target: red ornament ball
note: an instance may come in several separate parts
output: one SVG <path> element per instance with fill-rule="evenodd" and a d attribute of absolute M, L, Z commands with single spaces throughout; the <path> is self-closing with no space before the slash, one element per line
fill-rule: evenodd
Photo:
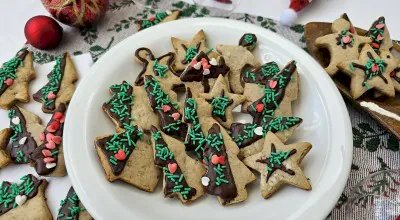
<path fill-rule="evenodd" d="M 45 50 L 48 49 L 52 49 L 57 47 L 61 41 L 63 34 L 63 30 L 61 26 L 55 20 L 50 17 L 40 15 L 42 16 L 35 16 L 28 20 L 25 26 L 24 31 L 27 42 L 36 48 Z"/>
<path fill-rule="evenodd" d="M 90 27 L 95 23 L 104 15 L 108 8 L 109 0 L 41 0 L 44 6 L 56 19 L 64 24 L 80 28 L 85 27 Z"/>

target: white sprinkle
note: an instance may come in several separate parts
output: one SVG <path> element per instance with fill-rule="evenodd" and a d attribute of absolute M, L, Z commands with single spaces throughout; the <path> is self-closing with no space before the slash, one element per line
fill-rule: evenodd
<path fill-rule="evenodd" d="M 19 141 L 20 146 L 21 145 L 25 144 L 25 143 L 27 139 L 26 135 L 25 137 L 22 137 Z"/>
<path fill-rule="evenodd" d="M 209 75 L 210 74 L 210 70 L 208 69 L 204 69 L 203 71 L 203 75 Z"/>
<path fill-rule="evenodd" d="M 208 186 L 210 181 L 210 179 L 206 176 L 205 176 L 201 178 L 201 182 L 203 186 Z"/>
<path fill-rule="evenodd" d="M 217 60 L 214 58 L 212 58 L 209 62 L 211 65 L 216 66 L 218 65 Z"/>
<path fill-rule="evenodd" d="M 165 12 L 169 15 L 173 14 L 172 13 L 172 11 L 168 10 Z"/>
<path fill-rule="evenodd" d="M 201 62 L 197 62 L 193 67 L 197 70 L 199 70 L 200 69 L 202 65 Z"/>
<path fill-rule="evenodd" d="M 11 122 L 16 125 L 20 124 L 20 119 L 17 115 L 16 117 L 12 118 Z"/>
<path fill-rule="evenodd" d="M 46 166 L 47 169 L 50 169 L 55 167 L 56 165 L 56 163 L 47 163 Z"/>
<path fill-rule="evenodd" d="M 254 130 L 254 133 L 257 135 L 262 136 L 263 134 L 263 129 L 260 125 L 258 128 L 257 126 Z"/>
<path fill-rule="evenodd" d="M 27 196 L 25 195 L 17 195 L 15 198 L 15 202 L 18 206 L 22 206 L 26 201 L 27 200 Z"/>
<path fill-rule="evenodd" d="M 382 115 L 389 117 L 398 121 L 400 121 L 400 116 L 392 112 L 386 110 L 382 108 L 376 104 L 372 102 L 368 102 L 362 101 L 360 104 L 360 105 L 369 109 L 372 111 L 376 112 Z"/>

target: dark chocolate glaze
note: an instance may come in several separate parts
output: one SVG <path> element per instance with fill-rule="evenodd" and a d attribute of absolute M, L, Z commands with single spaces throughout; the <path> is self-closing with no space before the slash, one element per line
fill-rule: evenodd
<path fill-rule="evenodd" d="M 363 65 L 358 64 L 353 62 L 352 65 L 356 68 L 358 68 L 364 71 L 365 72 L 367 71 L 367 67 Z M 377 77 L 378 75 L 387 85 L 388 81 L 385 77 L 384 77 L 382 72 L 379 67 L 378 73 Z M 369 59 L 371 59 L 375 60 L 375 59 L 371 53 L 369 52 L 367 52 L 367 57 L 368 55 Z M 363 85 L 365 85 L 365 83 L 370 79 L 367 79 L 367 75 L 366 74 L 363 82 Z M 387 67 L 387 63 L 386 62 L 382 64 L 386 67 L 385 68 Z"/>
<path fill-rule="evenodd" d="M 217 120 L 218 121 L 226 122 L 226 114 L 222 115 L 224 116 L 219 116 L 212 114 L 213 118 Z M 231 105 L 233 102 L 233 100 L 228 97 L 229 101 L 229 103 L 227 107 L 228 109 L 229 105 Z M 211 104 L 213 100 L 214 99 L 207 99 L 205 100 Z M 223 97 L 224 95 L 224 90 L 222 90 L 220 97 Z"/>
<path fill-rule="evenodd" d="M 391 73 L 390 75 L 392 79 L 393 79 L 399 83 L 400 83 L 400 77 L 397 76 L 397 73 L 400 72 L 400 67 L 396 67 Z"/>
<path fill-rule="evenodd" d="M 68 192 L 66 197 L 63 201 L 61 206 L 58 212 L 57 220 L 78 220 L 79 218 L 79 211 L 75 216 L 71 215 L 71 211 L 70 209 L 79 207 L 80 203 L 80 201 L 76 193 L 73 188 L 74 187 L 71 187 Z"/>
<path fill-rule="evenodd" d="M 264 76 L 262 73 L 262 68 L 266 67 L 267 66 L 274 66 L 278 69 L 279 69 L 278 65 L 274 62 L 273 61 L 264 64 L 256 68 L 252 68 L 254 67 L 248 64 L 247 64 L 242 68 L 241 73 L 241 77 L 240 75 L 241 81 L 243 81 L 245 83 L 253 83 L 263 85 L 267 85 L 269 80 L 278 73 L 273 74 L 275 75 L 268 76 Z M 250 71 L 254 73 L 255 77 L 255 79 L 249 78 L 251 77 L 246 77 L 246 74 L 244 74 L 248 71 Z"/>
<path fill-rule="evenodd" d="M 155 58 L 155 57 L 151 50 L 147 48 L 139 48 L 135 51 L 135 55 L 137 59 L 143 63 L 143 68 L 137 77 L 135 81 L 135 85 L 140 86 L 144 85 L 144 75 L 147 70 L 149 62 L 147 61 L 149 60 L 153 61 L 157 59 L 159 61 L 164 58 L 168 58 L 167 64 L 168 68 L 168 70 L 174 74 L 175 76 L 179 77 L 180 75 L 172 69 L 172 66 L 175 60 L 175 54 L 171 52 L 163 55 L 157 58 Z M 146 52 L 146 56 L 144 58 L 141 54 Z M 157 72 L 153 74 L 157 75 Z"/>
<path fill-rule="evenodd" d="M 209 92 L 210 90 L 209 79 L 214 78 L 218 78 L 219 74 L 224 76 L 228 73 L 230 69 L 229 68 L 225 63 L 225 62 L 222 56 L 219 61 L 218 65 L 215 66 L 211 65 L 210 68 L 210 74 L 206 75 L 203 75 L 203 67 L 198 70 L 197 70 L 193 67 L 189 65 L 186 68 L 182 73 L 180 77 L 181 81 L 186 82 L 201 82 L 204 88 L 204 92 Z M 200 51 L 193 60 L 196 60 L 197 62 L 201 61 L 202 58 L 205 58 L 209 63 L 210 59 L 204 52 Z"/>
<path fill-rule="evenodd" d="M 51 157 L 54 158 L 54 162 L 51 163 L 57 163 L 57 166 L 54 167 L 50 169 L 46 168 L 46 164 L 43 160 L 45 157 L 42 152 L 42 150 L 47 149 L 45 145 L 47 142 L 47 140 L 44 140 L 44 142 L 32 152 L 31 156 L 30 154 L 31 163 L 34 167 L 36 171 L 39 175 L 47 175 L 54 171 L 58 165 L 58 155 L 61 152 L 59 152 Z M 62 103 L 61 103 L 57 109 L 54 112 L 51 119 L 50 120 L 47 125 L 46 128 L 56 120 L 53 117 L 55 113 L 60 112 L 64 114 L 62 115 L 65 115 L 66 109 L 66 105 Z M 63 136 L 63 131 L 64 123 L 60 123 L 59 129 L 54 132 L 51 133 L 55 135 L 56 136 L 64 137 Z M 55 152 L 60 150 L 60 145 L 62 145 L 62 143 L 60 144 L 56 144 L 56 145 L 55 149 L 50 150 L 51 152 Z M 43 132 L 45 136 L 49 133 L 46 129 Z"/>
<path fill-rule="evenodd" d="M 229 203 L 231 201 L 237 196 L 237 190 L 233 176 L 230 166 L 227 153 L 226 154 L 226 149 L 224 144 L 220 146 L 220 151 L 218 151 L 214 148 L 206 144 L 204 154 L 204 158 L 210 158 L 207 164 L 208 170 L 205 175 L 210 179 L 208 186 L 204 186 L 206 192 L 212 195 L 218 196 L 223 200 L 223 204 Z M 230 183 L 222 183 L 219 187 L 216 183 L 216 179 L 218 175 L 214 170 L 215 165 L 210 161 L 211 155 L 223 156 L 225 159 L 225 168 L 223 173 L 226 179 Z M 208 135 L 213 134 L 219 135 L 221 133 L 219 125 L 215 123 L 208 131 Z"/>
<path fill-rule="evenodd" d="M 230 134 L 233 139 L 237 138 L 237 137 L 242 135 L 245 134 L 245 129 L 244 129 L 246 125 L 252 125 L 252 123 L 248 123 L 244 124 L 240 123 L 232 123 L 231 128 L 230 127 L 231 134 Z M 250 138 L 245 140 L 239 144 L 240 143 L 235 143 L 237 144 L 239 148 L 243 148 L 261 139 L 264 136 L 255 134 Z"/>
<path fill-rule="evenodd" d="M 42 103 L 42 108 L 47 110 L 49 111 L 53 111 L 55 108 L 55 101 L 49 104 L 50 105 L 45 105 L 45 104 L 41 99 L 44 94 L 42 92 L 43 87 L 40 89 L 34 94 L 33 95 L 33 99 L 38 102 Z M 67 53 L 65 53 L 64 52 L 63 57 L 61 60 L 60 66 L 62 77 L 62 78 L 59 83 L 61 84 L 57 87 L 57 91 L 53 92 L 56 94 L 57 94 L 61 86 L 62 80 L 64 76 L 64 74 L 66 62 Z M 50 77 L 53 73 L 53 71 L 51 71 L 47 76 L 47 78 L 51 78 Z M 48 82 L 44 87 L 50 84 L 50 82 Z"/>
<path fill-rule="evenodd" d="M 6 149 L 7 153 L 10 155 L 11 159 L 14 163 L 21 164 L 29 163 L 29 159 L 30 155 L 35 149 L 37 146 L 37 144 L 33 137 L 32 137 L 30 132 L 28 132 L 26 125 L 26 120 L 24 116 L 20 110 L 18 106 L 14 106 L 9 110 L 15 110 L 15 116 L 13 117 L 19 117 L 21 126 L 23 131 L 16 136 L 16 140 L 11 142 L 10 138 Z M 18 153 L 20 151 L 22 151 L 27 160 L 17 161 Z M 19 142 L 23 137 L 27 137 L 27 138 L 24 144 L 19 144 Z M 12 123 L 12 118 L 10 118 L 10 127 L 15 126 L 17 126 Z M 13 131 L 10 137 L 14 135 L 14 131 Z"/>
<path fill-rule="evenodd" d="M 32 180 L 33 184 L 33 191 L 28 194 L 21 193 L 20 195 L 24 195 L 27 196 L 27 200 L 28 200 L 36 196 L 37 195 L 39 186 L 41 185 L 44 180 L 40 180 L 30 174 L 26 175 Z M 6 208 L 3 204 L 1 205 L 0 206 L 0 216 L 6 213 L 10 210 L 13 209 L 13 206 L 15 202 L 15 199 L 9 203 L 7 207 Z M 6 186 L 8 187 L 7 191 L 8 193 L 12 193 L 12 189 L 8 186 L 11 186 L 12 184 L 12 183 L 7 181 L 3 181 L 1 186 L 3 190 Z"/>
<path fill-rule="evenodd" d="M 374 50 L 378 55 L 380 54 L 380 50 L 379 49 L 381 45 L 381 42 L 383 41 L 378 42 L 374 41 L 375 40 L 370 36 L 374 35 L 373 31 L 375 31 L 371 29 L 374 29 L 377 24 L 383 21 L 383 24 L 387 25 L 385 23 L 385 18 L 381 16 L 382 17 L 380 17 L 376 20 L 375 20 L 368 31 L 365 35 L 366 36 L 367 36 L 371 37 L 372 42 L 378 43 L 379 47 L 378 48 L 372 47 Z"/>
<path fill-rule="evenodd" d="M 185 139 L 188 128 L 187 124 L 182 121 L 182 115 L 180 115 L 178 119 L 176 121 L 170 116 L 175 113 L 179 113 L 180 114 L 178 110 L 173 106 L 171 102 L 170 101 L 169 106 L 172 108 L 167 112 L 165 112 L 161 109 L 156 109 L 157 105 L 155 97 L 151 94 L 154 88 L 148 87 L 146 89 L 150 104 L 150 105 L 155 113 L 156 112 L 160 120 L 160 126 L 163 132 L 173 137 L 182 141 L 186 140 Z M 183 122 L 178 125 L 179 129 L 177 130 L 168 131 L 165 127 L 173 123 L 177 123 L 175 122 L 179 121 Z M 155 79 L 151 76 L 145 76 L 145 81 L 149 80 L 154 81 Z"/>
<path fill-rule="evenodd" d="M 239 42 L 239 46 L 242 46 L 251 51 L 252 50 L 255 48 L 257 42 L 257 38 L 255 34 L 250 33 L 246 33 L 240 38 Z M 245 37 L 248 35 L 252 36 L 253 39 L 252 42 L 249 42 L 245 41 Z"/>
<path fill-rule="evenodd" d="M 281 170 L 284 172 L 289 174 L 290 175 L 295 175 L 295 173 L 293 170 L 289 169 L 286 168 L 283 164 L 277 165 L 273 164 L 276 166 L 273 166 L 271 171 L 267 173 L 266 181 L 267 183 L 269 179 L 273 173 L 277 170 Z M 263 163 L 269 166 L 270 160 L 269 162 L 269 158 L 264 158 L 266 159 L 260 159 L 256 160 L 256 162 Z M 295 154 L 297 151 L 296 149 L 292 149 L 289 153 L 289 157 Z M 274 144 L 272 144 L 271 147 L 271 153 L 276 153 L 276 149 Z"/>
<path fill-rule="evenodd" d="M 201 42 L 200 42 L 198 43 L 197 43 L 196 47 L 197 51 L 199 51 L 201 44 Z M 184 48 L 185 52 L 185 54 L 188 48 L 183 44 L 181 44 L 182 48 Z M 184 59 L 182 60 L 181 61 L 182 64 L 187 64 L 188 62 L 187 63 L 185 59 Z"/>
<path fill-rule="evenodd" d="M 22 64 L 24 61 L 26 56 L 28 55 L 29 51 L 26 49 L 28 48 L 25 48 L 21 49 L 21 50 L 17 52 L 16 56 L 20 58 L 22 60 Z M 8 85 L 4 83 L 2 87 L 0 89 L 0 95 L 1 95 L 5 92 L 8 87 Z"/>
<path fill-rule="evenodd" d="M 155 156 L 154 162 L 156 166 L 162 167 L 168 169 L 168 164 L 172 164 L 175 163 L 177 164 L 177 168 L 175 172 L 173 174 L 179 176 L 183 174 L 182 169 L 181 171 L 180 167 L 177 162 L 174 158 L 167 158 L 167 160 L 163 160 Z M 171 181 L 168 179 L 166 175 L 164 175 L 165 186 L 164 189 L 164 195 L 168 197 L 173 197 L 175 193 L 173 190 L 175 184 Z M 181 182 L 180 182 L 184 189 L 185 188 L 189 187 L 191 188 L 188 195 L 187 196 L 187 200 L 189 200 L 194 196 L 195 196 L 197 192 L 195 188 L 190 187 L 187 183 L 185 177 L 184 177 Z M 152 139 L 155 141 L 155 145 L 159 145 L 168 146 L 162 137 L 161 137 L 157 140 Z M 152 133 L 158 132 L 158 129 L 152 125 L 151 130 Z"/>
<path fill-rule="evenodd" d="M 131 120 L 130 117 L 132 116 L 125 116 L 121 121 L 118 115 L 117 115 L 111 111 L 112 106 L 111 103 L 114 100 L 119 99 L 119 97 L 113 95 L 113 97 L 110 101 L 103 104 L 102 108 L 113 120 L 117 122 L 119 127 L 123 127 L 123 125 L 124 123 L 129 124 Z M 131 102 L 128 100 L 124 101 L 121 102 L 127 107 L 129 113 L 131 113 Z M 126 93 L 130 96 L 131 96 L 133 92 L 133 88 L 132 86 L 128 84 L 129 86 L 129 88 L 127 92 Z M 111 94 L 115 94 L 119 92 L 118 89 L 116 89 L 110 88 L 110 92 Z M 123 84 L 128 82 L 124 81 L 123 80 Z"/>

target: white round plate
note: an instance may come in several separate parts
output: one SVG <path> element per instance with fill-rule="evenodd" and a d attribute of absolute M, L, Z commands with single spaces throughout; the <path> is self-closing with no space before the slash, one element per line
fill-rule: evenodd
<path fill-rule="evenodd" d="M 332 81 L 320 66 L 304 51 L 279 35 L 257 26 L 237 21 L 213 18 L 198 18 L 196 19 L 184 19 L 158 25 L 133 35 L 112 48 L 96 62 L 78 87 L 70 104 L 66 121 L 64 137 L 65 148 L 65 158 L 69 176 L 74 187 L 83 204 L 95 219 L 248 219 L 324 219 L 334 206 L 343 190 L 349 174 L 352 157 L 352 132 L 349 117 L 342 98 Z M 134 62 L 134 53 L 137 48 L 146 47 L 152 49 L 156 57 L 172 50 L 169 37 L 174 36 L 184 39 L 190 39 L 200 28 L 206 32 L 209 47 L 214 47 L 218 44 L 227 44 L 236 45 L 243 33 L 255 33 L 258 38 L 258 46 L 254 54 L 264 62 L 275 60 L 281 67 L 291 60 L 296 60 L 300 77 L 300 97 L 294 104 L 294 114 L 304 120 L 288 143 L 296 141 L 307 141 L 313 143 L 313 148 L 303 161 L 302 166 L 306 175 L 310 178 L 313 187 L 312 191 L 305 191 L 287 185 L 266 201 L 260 196 L 259 179 L 248 187 L 249 194 L 246 202 L 226 207 L 221 206 L 215 197 L 210 195 L 188 206 L 182 205 L 178 200 L 163 198 L 161 186 L 153 193 L 146 193 L 122 182 L 109 183 L 106 179 L 93 144 L 96 136 L 113 133 L 113 127 L 111 122 L 102 111 L 101 105 L 110 98 L 108 87 L 113 84 L 120 83 L 124 80 L 133 83 L 142 66 L 138 62 Z"/>

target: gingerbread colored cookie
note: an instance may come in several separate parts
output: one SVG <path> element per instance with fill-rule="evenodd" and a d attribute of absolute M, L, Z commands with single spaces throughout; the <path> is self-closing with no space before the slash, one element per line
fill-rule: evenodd
<path fill-rule="evenodd" d="M 237 106 L 241 104 L 245 101 L 245 96 L 232 93 L 229 92 L 229 88 L 225 79 L 222 75 L 219 75 L 213 87 L 209 93 L 199 93 L 199 97 L 203 98 L 212 105 L 212 116 L 222 125 L 227 128 L 229 128 L 233 122 L 233 115 L 232 110 Z"/>
<path fill-rule="evenodd" d="M 0 202 L 0 219 L 32 219 L 51 220 L 52 216 L 46 202 L 45 192 L 47 185 L 47 181 L 44 179 L 39 179 L 30 174 L 24 176 L 20 179 L 19 183 L 13 183 L 6 181 L 2 181 L 0 188 L 0 198 L 2 198 Z"/>
<path fill-rule="evenodd" d="M 160 131 L 156 128 L 152 126 L 152 143 L 154 150 L 154 163 L 162 169 L 164 174 L 163 181 L 163 189 L 165 197 L 173 197 L 177 196 L 183 204 L 192 202 L 204 195 L 203 187 L 200 182 L 201 177 L 205 174 L 205 170 L 201 162 L 191 158 L 186 153 L 184 144 L 178 140 L 171 137 Z"/>
<path fill-rule="evenodd" d="M 370 44 L 371 46 L 378 55 L 380 54 L 380 50 L 388 50 L 394 46 L 390 37 L 390 34 L 385 22 L 385 18 L 383 17 L 379 17 L 378 19 L 374 21 L 367 33 L 364 35 L 370 37 L 372 42 Z"/>
<path fill-rule="evenodd" d="M 61 200 L 60 205 L 60 207 L 58 211 L 57 220 L 91 220 L 93 219 L 83 206 L 73 188 L 74 187 L 71 187 L 68 192 L 65 199 Z"/>
<path fill-rule="evenodd" d="M 39 175 L 44 176 L 61 177 L 66 175 L 66 169 L 64 160 L 63 149 L 63 140 L 62 142 L 64 124 L 66 112 L 66 104 L 61 103 L 58 107 L 54 112 L 44 131 L 40 135 L 40 139 L 42 144 L 33 151 L 30 156 L 31 163 Z"/>
<path fill-rule="evenodd" d="M 179 10 L 176 10 L 172 11 L 166 11 L 158 12 L 153 16 L 150 17 L 146 19 L 140 20 L 136 22 L 138 31 L 151 27 L 160 23 L 162 23 L 175 20 L 179 18 L 180 12 Z"/>
<path fill-rule="evenodd" d="M 53 70 L 47 75 L 48 83 L 33 95 L 33 99 L 38 102 L 42 103 L 42 111 L 46 113 L 52 113 L 61 103 L 68 104 L 71 99 L 73 94 L 75 90 L 75 81 L 77 81 L 78 77 L 75 67 L 68 53 L 64 53 L 63 55 L 57 57 L 55 63 Z"/>
<path fill-rule="evenodd" d="M 337 65 L 343 61 L 352 60 L 358 59 L 359 53 L 359 47 L 364 44 L 371 43 L 371 38 L 367 37 L 360 36 L 353 32 L 354 29 L 349 21 L 342 17 L 332 22 L 332 34 L 327 35 L 317 38 L 315 42 L 318 47 L 323 48 L 327 48 L 330 53 L 330 63 L 325 69 L 330 76 L 336 75 L 338 69 Z"/>
<path fill-rule="evenodd" d="M 149 141 L 149 137 L 142 132 L 137 126 L 131 125 L 124 126 L 125 132 L 99 137 L 96 138 L 95 143 L 96 149 L 107 178 L 111 182 L 119 179 L 140 189 L 151 193 L 156 188 L 159 178 L 160 172 L 153 162 L 153 151 Z"/>
<path fill-rule="evenodd" d="M 311 190 L 311 184 L 300 167 L 300 164 L 305 156 L 311 149 L 311 144 L 306 142 L 297 143 L 288 145 L 284 145 L 271 131 L 266 136 L 263 148 L 260 152 L 244 159 L 243 162 L 248 166 L 257 171 L 261 174 L 261 195 L 266 199 L 273 195 L 279 188 L 285 184 L 288 184 L 306 190 Z"/>
<path fill-rule="evenodd" d="M 32 53 L 25 48 L 17 53 L 13 58 L 3 64 L 0 69 L 0 108 L 4 109 L 8 109 L 12 106 L 17 102 L 29 102 L 30 98 L 29 93 L 29 82 L 37 76 L 33 67 L 33 62 Z"/>
<path fill-rule="evenodd" d="M 362 49 L 358 60 L 350 60 L 342 62 L 338 66 L 343 72 L 351 77 L 350 93 L 354 99 L 357 99 L 367 91 L 371 89 L 374 89 L 387 96 L 391 97 L 395 97 L 395 90 L 391 79 L 390 74 L 395 68 L 398 64 L 397 59 L 388 51 L 381 51 L 380 56 L 376 54 L 373 48 L 369 45 L 365 45 Z"/>
<path fill-rule="evenodd" d="M 14 106 L 8 111 L 8 116 L 10 120 L 10 127 L 2 130 L 0 133 L 0 143 L 4 144 L 0 148 L 0 161 L 3 161 L 1 168 L 5 166 L 11 162 L 18 164 L 24 164 L 29 163 L 29 159 L 31 154 L 37 147 L 37 143 L 41 143 L 39 137 L 44 128 L 41 124 L 41 119 L 37 116 L 30 112 L 22 108 Z"/>

